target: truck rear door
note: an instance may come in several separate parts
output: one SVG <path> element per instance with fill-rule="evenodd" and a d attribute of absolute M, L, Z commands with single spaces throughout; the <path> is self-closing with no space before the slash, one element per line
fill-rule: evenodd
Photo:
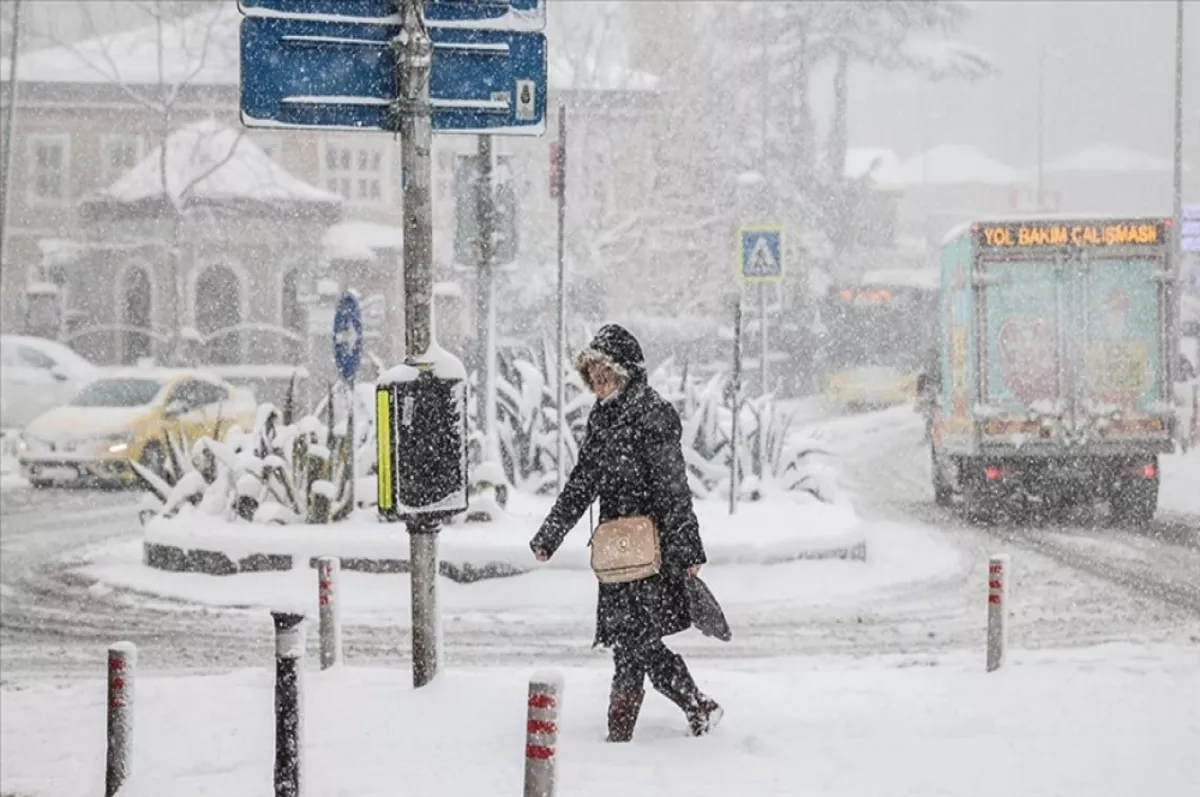
<path fill-rule="evenodd" d="M 1151 249 L 1118 255 L 1100 251 L 1085 252 L 1074 280 L 1079 313 L 1077 361 L 1080 373 L 1074 399 L 1080 422 L 1104 425 L 1109 433 L 1124 436 L 1155 436 L 1168 434 L 1162 409 L 1170 404 L 1170 391 L 1167 382 L 1167 330 L 1165 285 L 1160 278 L 1165 268 L 1163 251 Z"/>
<path fill-rule="evenodd" d="M 1065 411 L 1065 383 L 1064 321 L 1068 301 L 1062 259 L 1051 251 L 1029 252 L 1012 251 L 982 254 L 977 266 L 976 309 L 978 338 L 981 342 L 979 376 L 980 415 L 985 436 L 1004 436 L 1040 434 L 1041 426 L 1032 420 L 1032 415 L 1051 415 Z"/>

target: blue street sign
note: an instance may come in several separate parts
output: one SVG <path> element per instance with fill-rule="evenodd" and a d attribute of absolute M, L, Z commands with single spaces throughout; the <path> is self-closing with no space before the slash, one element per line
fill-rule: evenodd
<path fill-rule="evenodd" d="M 1181 250 L 1185 252 L 1200 252 L 1200 204 L 1195 205 L 1187 205 L 1183 207 L 1181 231 Z"/>
<path fill-rule="evenodd" d="M 738 239 L 738 277 L 745 281 L 774 281 L 781 280 L 784 274 L 783 255 L 783 230 L 779 227 L 756 226 L 740 228 Z"/>
<path fill-rule="evenodd" d="M 359 304 L 353 293 L 345 292 L 341 297 L 335 311 L 333 329 L 333 346 L 335 363 L 342 378 L 348 381 L 354 377 L 360 365 L 364 346 L 363 324 Z"/>
<path fill-rule="evenodd" d="M 400 33 L 400 26 L 248 16 L 241 22 L 241 121 L 248 127 L 396 131 L 399 124 L 392 107 L 398 92 L 389 41 Z M 430 88 L 434 132 L 537 136 L 544 132 L 547 88 L 546 38 L 542 33 L 446 28 L 430 28 L 433 45 Z"/>
<path fill-rule="evenodd" d="M 423 15 L 429 26 L 485 28 L 492 30 L 544 31 L 546 20 L 545 0 L 425 0 Z M 242 15 L 252 16 L 301 18 L 327 22 L 352 21 L 374 24 L 400 24 L 397 0 L 239 0 L 238 5 Z"/>

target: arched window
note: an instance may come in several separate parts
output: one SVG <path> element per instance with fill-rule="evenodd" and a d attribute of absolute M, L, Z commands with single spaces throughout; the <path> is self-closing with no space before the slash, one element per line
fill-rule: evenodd
<path fill-rule="evenodd" d="M 121 283 L 121 323 L 128 328 L 122 330 L 122 340 L 120 360 L 122 364 L 136 364 L 139 358 L 152 356 L 153 351 L 150 333 L 152 325 L 152 307 L 153 299 L 151 283 L 147 271 L 139 266 L 129 266 L 124 272 Z"/>
<path fill-rule="evenodd" d="M 204 349 L 206 363 L 215 365 L 240 363 L 242 359 L 240 331 L 232 328 L 241 324 L 241 288 L 237 275 L 226 266 L 214 265 L 205 269 L 198 277 L 195 289 L 195 318 L 197 330 L 206 339 Z"/>

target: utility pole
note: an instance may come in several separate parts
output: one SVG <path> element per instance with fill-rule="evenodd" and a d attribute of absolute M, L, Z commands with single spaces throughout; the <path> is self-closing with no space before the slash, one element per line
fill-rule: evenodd
<path fill-rule="evenodd" d="M 479 421 L 484 437 L 484 461 L 499 461 L 496 424 L 496 313 L 495 288 L 496 216 L 493 185 L 494 157 L 492 136 L 481 134 L 478 138 L 477 161 L 479 167 L 476 198 L 476 211 L 479 255 L 477 287 L 476 322 L 479 359 L 479 399 L 482 403 L 479 413 Z"/>
<path fill-rule="evenodd" d="M 433 45 L 420 10 L 424 0 L 398 0 L 403 21 L 403 31 L 398 38 L 397 83 L 400 90 L 399 111 L 403 195 L 405 336 L 406 361 L 415 363 L 428 353 L 433 343 L 432 310 L 433 293 L 431 172 L 432 114 L 429 89 Z M 414 687 L 419 688 L 429 683 L 438 673 L 440 662 L 437 593 L 439 520 L 415 514 L 406 520 L 410 541 L 412 624 L 412 662 Z"/>
<path fill-rule="evenodd" d="M 12 9 L 12 19 L 13 29 L 7 97 L 8 102 L 5 112 L 3 146 L 4 151 L 3 174 L 0 180 L 0 264 L 4 268 L 12 268 L 8 258 L 9 240 L 11 233 L 10 215 L 12 210 L 10 200 L 13 168 L 15 163 L 15 140 L 16 109 L 18 98 L 18 73 L 22 0 L 13 0 Z"/>
<path fill-rule="evenodd" d="M 1173 288 L 1170 292 L 1171 302 L 1171 344 L 1168 348 L 1169 360 L 1167 371 L 1172 385 L 1179 377 L 1179 347 L 1181 332 L 1182 267 L 1183 263 L 1182 246 L 1183 204 L 1183 86 L 1184 64 L 1184 0 L 1176 0 L 1176 44 L 1174 110 L 1174 157 L 1172 227 L 1171 253 L 1172 263 Z"/>
<path fill-rule="evenodd" d="M 558 138 L 555 156 L 557 215 L 557 369 L 556 377 L 557 391 L 556 397 L 558 434 L 556 455 L 557 487 L 559 494 L 563 490 L 566 480 L 566 437 L 569 432 L 566 426 L 566 397 L 565 384 L 566 362 L 566 309 L 565 254 L 566 178 L 567 154 L 567 109 L 565 103 L 560 102 L 558 110 Z"/>
<path fill-rule="evenodd" d="M 1036 177 L 1035 194 L 1038 211 L 1041 211 L 1044 179 L 1044 107 L 1045 73 L 1047 54 L 1047 48 L 1044 44 L 1039 50 L 1038 61 L 1036 106 Z"/>

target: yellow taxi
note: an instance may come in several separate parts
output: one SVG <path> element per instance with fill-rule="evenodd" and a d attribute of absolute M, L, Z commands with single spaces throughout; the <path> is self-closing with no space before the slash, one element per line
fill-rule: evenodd
<path fill-rule="evenodd" d="M 22 474 L 34 486 L 77 481 L 125 484 L 137 482 L 131 463 L 137 461 L 160 475 L 168 468 L 169 457 L 167 438 L 181 437 L 189 443 L 203 436 L 213 436 L 219 425 L 221 437 L 235 423 L 247 430 L 253 426 L 257 403 L 253 395 L 201 369 L 139 368 L 105 370 L 64 405 L 50 410 L 31 421 L 22 432 L 17 457 Z"/>

